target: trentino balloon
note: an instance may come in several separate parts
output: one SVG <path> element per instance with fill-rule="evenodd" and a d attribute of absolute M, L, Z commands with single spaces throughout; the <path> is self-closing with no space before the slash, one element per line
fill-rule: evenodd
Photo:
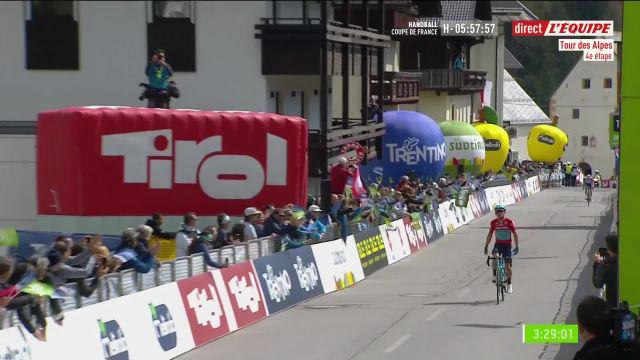
<path fill-rule="evenodd" d="M 386 131 L 383 137 L 383 159 L 370 160 L 366 165 L 361 166 L 361 176 L 367 183 L 378 182 L 389 184 L 397 182 L 401 176 L 406 175 L 412 172 L 419 178 L 423 180 L 436 180 L 442 173 L 446 157 L 446 149 L 444 135 L 435 121 L 422 113 L 411 111 L 387 111 L 383 115 Z"/>

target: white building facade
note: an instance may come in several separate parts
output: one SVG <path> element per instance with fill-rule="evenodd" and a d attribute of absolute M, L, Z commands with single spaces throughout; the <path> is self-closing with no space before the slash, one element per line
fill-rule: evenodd
<path fill-rule="evenodd" d="M 578 163 L 587 162 L 593 170 L 598 169 L 604 178 L 609 178 L 614 174 L 615 164 L 615 155 L 609 144 L 609 127 L 610 115 L 617 111 L 617 91 L 618 87 L 617 62 L 585 62 L 581 58 L 558 88 L 551 99 L 550 112 L 559 116 L 559 127 L 565 131 L 570 139 L 562 160 Z"/>
<path fill-rule="evenodd" d="M 0 101 L 0 212 L 0 226 L 27 229 L 36 229 L 35 123 L 38 113 L 46 110 L 75 106 L 101 105 L 146 106 L 138 97 L 141 92 L 138 83 L 147 81 L 144 70 L 148 60 L 148 48 L 151 25 L 163 16 L 182 18 L 193 30 L 195 44 L 191 58 L 193 69 L 180 71 L 175 65 L 176 58 L 186 55 L 167 53 L 167 61 L 174 66 L 174 77 L 181 91 L 181 98 L 172 100 L 172 108 L 262 111 L 301 116 L 309 120 L 309 129 L 320 129 L 319 75 L 263 75 L 261 39 L 256 38 L 256 25 L 274 14 L 274 1 L 220 1 L 210 2 L 186 1 L 162 2 L 167 4 L 160 14 L 151 1 L 117 2 L 68 1 L 47 11 L 65 15 L 77 30 L 71 32 L 77 39 L 77 60 L 66 69 L 66 64 L 46 64 L 47 46 L 58 46 L 56 42 L 45 44 L 36 44 L 29 25 L 40 17 L 33 1 L 2 2 L 0 4 L 0 73 L 4 90 Z M 333 117 L 342 116 L 341 76 L 329 76 L 329 109 L 333 108 Z M 277 1 L 275 12 L 283 18 L 300 11 L 302 2 Z M 354 119 L 360 117 L 360 87 L 352 85 L 349 92 L 350 103 L 349 112 Z M 385 51 L 385 71 L 397 71 L 397 56 L 393 46 Z M 307 1 L 305 10 L 309 18 L 320 18 L 320 1 Z M 360 84 L 359 64 L 354 64 L 354 76 L 349 77 L 352 84 Z M 331 71 L 340 69 L 340 52 L 333 55 Z M 333 17 L 334 7 L 328 5 L 328 19 Z M 17 122 L 27 129 L 16 132 L 14 128 Z M 64 38 L 54 40 L 64 44 Z"/>

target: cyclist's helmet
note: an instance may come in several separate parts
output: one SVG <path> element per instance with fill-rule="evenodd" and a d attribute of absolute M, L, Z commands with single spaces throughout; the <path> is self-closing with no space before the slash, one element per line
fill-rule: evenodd
<path fill-rule="evenodd" d="M 499 204 L 495 206 L 494 211 L 502 211 L 506 212 L 506 207 L 503 205 Z"/>

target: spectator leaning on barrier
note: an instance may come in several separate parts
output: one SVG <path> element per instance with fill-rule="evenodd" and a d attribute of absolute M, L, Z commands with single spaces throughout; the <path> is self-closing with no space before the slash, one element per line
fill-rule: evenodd
<path fill-rule="evenodd" d="M 218 231 L 216 236 L 214 240 L 213 246 L 214 250 L 231 244 L 230 237 L 230 228 L 231 218 L 226 214 L 220 214 L 217 218 L 218 227 Z"/>
<path fill-rule="evenodd" d="M 232 229 L 231 232 L 231 242 L 235 244 L 239 244 L 245 242 L 246 224 L 242 222 L 241 223 L 235 224 Z"/>
<path fill-rule="evenodd" d="M 608 305 L 604 300 L 594 296 L 589 296 L 581 301 L 577 308 L 577 317 L 579 333 L 584 342 L 583 347 L 574 355 L 574 360 L 615 360 L 638 359 L 631 353 L 622 351 L 611 334 L 613 327 L 613 317 Z"/>
<path fill-rule="evenodd" d="M 148 252 L 140 256 L 136 250 L 138 239 L 137 240 L 138 235 L 134 229 L 126 229 L 122 235 L 122 242 L 120 248 L 121 250 L 116 253 L 114 257 L 117 262 L 117 267 L 119 270 L 134 269 L 140 273 L 148 273 L 153 267 L 156 262 L 154 257 L 159 248 L 158 243 L 150 247 Z"/>
<path fill-rule="evenodd" d="M 258 238 L 256 227 L 260 220 L 262 215 L 262 213 L 254 207 L 250 207 L 245 209 L 244 214 L 244 218 L 243 222 L 245 225 L 244 232 L 245 230 L 244 237 L 244 241 L 254 240 Z"/>
<path fill-rule="evenodd" d="M 153 228 L 149 226 L 145 225 L 138 225 L 135 230 L 138 235 L 138 248 L 141 250 L 137 251 L 142 254 L 148 249 L 149 245 L 149 241 L 151 237 L 153 232 Z"/>
<path fill-rule="evenodd" d="M 216 268 L 224 268 L 228 267 L 228 263 L 220 264 L 214 261 L 209 254 L 209 250 L 206 244 L 209 240 L 208 235 L 212 235 L 209 230 L 205 230 L 192 241 L 189 247 L 189 255 L 203 253 L 205 262 L 208 264 L 206 265 Z"/>
<path fill-rule="evenodd" d="M 23 263 L 14 267 L 14 263 L 12 259 L 0 255 L 0 311 L 12 310 L 16 310 L 18 317 L 25 329 L 37 339 L 41 341 L 46 341 L 46 320 L 41 305 L 42 298 L 36 297 L 21 291 L 18 285 L 24 276 L 28 275 L 30 265 Z M 44 257 L 41 265 L 45 268 L 49 265 Z M 33 323 L 32 317 L 36 317 L 36 324 Z"/>
<path fill-rule="evenodd" d="M 191 212 L 185 214 L 183 218 L 183 224 L 181 224 L 180 228 L 176 236 L 176 257 L 187 256 L 189 246 L 193 240 L 200 232 L 197 226 L 197 221 L 198 219 L 195 213 Z"/>
<path fill-rule="evenodd" d="M 607 250 L 607 254 L 602 254 L 598 252 L 594 255 L 594 260 L 592 277 L 593 285 L 597 288 L 605 287 L 605 296 L 607 304 L 612 308 L 616 308 L 618 305 L 618 234 L 609 234 L 605 239 Z"/>
<path fill-rule="evenodd" d="M 316 205 L 311 205 L 308 209 L 308 219 L 303 226 L 308 233 L 311 240 L 319 241 L 323 237 L 327 230 L 327 226 L 320 219 L 321 214 L 322 216 L 322 211 L 320 207 Z"/>
<path fill-rule="evenodd" d="M 154 213 L 151 218 L 146 221 L 145 225 L 150 226 L 153 230 L 152 234 L 155 236 L 166 239 L 174 239 L 177 233 L 164 232 L 161 227 L 164 222 L 164 218 L 162 214 L 158 213 Z"/>
<path fill-rule="evenodd" d="M 0 256 L 0 315 L 7 310 L 17 310 L 20 319 L 26 329 L 37 338 L 40 340 L 44 339 L 44 332 L 36 332 L 36 327 L 31 323 L 30 315 L 34 313 L 29 314 L 29 310 L 36 304 L 36 298 L 26 293 L 20 291 L 16 286 L 19 281 L 21 276 L 26 272 L 27 264 L 21 264 L 25 267 L 21 272 L 20 276 L 16 276 L 15 268 L 13 259 L 4 256 Z M 41 314 L 41 318 L 44 319 L 41 309 L 38 305 L 38 310 Z"/>

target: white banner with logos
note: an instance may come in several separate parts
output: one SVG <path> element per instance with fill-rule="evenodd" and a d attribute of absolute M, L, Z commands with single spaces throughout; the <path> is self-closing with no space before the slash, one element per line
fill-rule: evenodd
<path fill-rule="evenodd" d="M 538 176 L 533 176 L 535 177 L 528 178 L 525 180 L 527 191 L 529 195 L 529 196 L 534 194 L 540 191 L 540 180 Z"/>
<path fill-rule="evenodd" d="M 388 225 L 380 225 L 379 230 L 384 243 L 387 256 L 387 260 L 390 265 L 410 255 L 411 253 L 410 246 L 405 235 L 401 234 L 405 232 L 404 225 L 404 221 L 401 219 L 392 222 Z"/>
<path fill-rule="evenodd" d="M 320 275 L 320 277 L 325 294 L 348 287 L 364 279 L 364 274 L 355 242 L 354 236 L 349 235 L 344 242 L 342 239 L 316 244 L 311 246 L 313 253 Z"/>
<path fill-rule="evenodd" d="M 74 358 L 74 354 L 83 359 L 171 359 L 194 348 L 195 346 L 178 288 L 176 283 L 170 283 L 152 289 L 107 301 L 65 313 L 63 327 L 58 325 L 48 317 L 47 342 L 40 342 L 30 335 L 25 336 L 31 352 L 31 359 L 65 359 Z M 8 331 L 11 336 L 15 337 L 15 330 L 4 330 L 0 337 L 4 339 L 4 331 Z"/>

